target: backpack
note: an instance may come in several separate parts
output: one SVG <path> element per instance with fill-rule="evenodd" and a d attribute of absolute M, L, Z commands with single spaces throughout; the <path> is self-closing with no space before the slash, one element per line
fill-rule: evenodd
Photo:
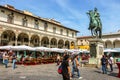
<path fill-rule="evenodd" d="M 58 68 L 58 73 L 61 74 L 62 74 L 62 66 L 61 64 Z"/>

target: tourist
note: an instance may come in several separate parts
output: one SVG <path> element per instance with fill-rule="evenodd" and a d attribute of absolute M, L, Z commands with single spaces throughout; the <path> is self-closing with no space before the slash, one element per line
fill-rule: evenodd
<path fill-rule="evenodd" d="M 78 77 L 78 79 L 82 79 L 82 77 L 80 75 L 79 66 L 80 68 L 79 59 L 78 61 L 79 55 L 75 55 L 74 59 L 73 60 L 72 74 L 72 77 L 74 77 L 74 73 L 76 70 Z"/>
<path fill-rule="evenodd" d="M 63 61 L 61 65 L 62 65 L 62 72 L 63 80 L 70 80 L 70 75 L 71 73 L 69 63 L 69 59 L 70 59 L 69 55 L 65 55 L 63 59 Z"/>
<path fill-rule="evenodd" d="M 58 53 L 57 58 L 57 65 L 61 64 L 60 63 L 60 55 Z"/>
<path fill-rule="evenodd" d="M 4 61 L 5 55 L 6 53 L 7 55 L 7 51 L 5 49 L 3 52 L 2 58 L 3 56 L 3 65 L 5 61 L 5 59 Z"/>
<path fill-rule="evenodd" d="M 103 74 L 107 74 L 106 65 L 107 60 L 104 54 L 101 59 L 102 70 Z"/>
<path fill-rule="evenodd" d="M 16 58 L 17 58 L 15 53 L 13 53 L 12 58 L 12 68 L 15 69 L 16 67 Z"/>
<path fill-rule="evenodd" d="M 20 60 L 22 62 L 22 66 L 25 62 L 25 58 L 24 54 L 22 54 Z"/>
<path fill-rule="evenodd" d="M 4 60 L 5 68 L 9 67 L 8 66 L 9 60 L 9 55 L 6 53 L 4 57 Z"/>
<path fill-rule="evenodd" d="M 113 58 L 110 54 L 109 57 L 108 62 L 112 73 L 113 69 Z"/>

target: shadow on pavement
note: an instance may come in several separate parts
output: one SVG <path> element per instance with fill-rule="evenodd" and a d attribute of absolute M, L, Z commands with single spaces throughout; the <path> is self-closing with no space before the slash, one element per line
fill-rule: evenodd
<path fill-rule="evenodd" d="M 110 74 L 107 74 L 110 76 L 117 77 L 118 73 L 110 72 Z"/>
<path fill-rule="evenodd" d="M 101 73 L 102 75 L 101 71 L 95 70 L 97 71 L 93 71 L 97 73 Z"/>
<path fill-rule="evenodd" d="M 118 73 L 107 71 L 107 74 L 110 76 L 117 77 Z M 97 70 L 93 72 L 104 74 L 100 71 Z"/>

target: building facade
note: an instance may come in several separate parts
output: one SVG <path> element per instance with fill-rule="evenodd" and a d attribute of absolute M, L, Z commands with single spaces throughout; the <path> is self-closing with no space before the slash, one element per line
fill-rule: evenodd
<path fill-rule="evenodd" d="M 59 22 L 54 20 L 55 19 L 50 19 L 42 18 L 38 16 L 36 16 L 31 13 L 27 11 L 22 11 L 14 8 L 14 7 L 10 5 L 6 5 L 4 6 L 0 6 L 0 44 L 3 45 L 20 45 L 37 46 L 42 46 L 52 48 L 58 47 L 56 48 L 74 48 L 76 41 L 76 35 L 78 31 L 73 29 L 68 28 L 64 26 Z"/>
<path fill-rule="evenodd" d="M 102 39 L 104 43 L 104 48 L 120 48 L 120 31 L 118 31 L 118 32 L 106 34 L 103 34 Z M 90 36 L 84 36 L 80 37 L 77 37 L 77 48 L 82 49 L 88 49 L 89 51 L 89 39 L 92 39 L 94 37 Z"/>

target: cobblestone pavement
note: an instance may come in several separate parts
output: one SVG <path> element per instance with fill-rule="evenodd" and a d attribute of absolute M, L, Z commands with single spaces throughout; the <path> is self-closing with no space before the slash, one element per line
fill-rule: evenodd
<path fill-rule="evenodd" d="M 43 64 L 39 65 L 27 66 L 17 65 L 17 67 L 14 71 L 12 68 L 10 63 L 8 68 L 4 68 L 4 66 L 2 65 L 0 65 L 0 80 L 62 80 L 62 76 L 61 75 L 57 73 L 57 67 L 59 67 L 55 65 L 57 64 Z M 101 69 L 94 68 L 84 67 L 80 67 L 81 76 L 84 78 L 80 80 L 120 80 L 120 78 L 118 78 L 116 77 L 118 72 L 118 68 L 116 67 L 114 67 L 114 71 L 112 73 L 108 72 L 108 74 L 103 74 L 101 73 Z M 76 78 L 71 79 L 73 80 L 78 80 L 77 76 Z"/>

